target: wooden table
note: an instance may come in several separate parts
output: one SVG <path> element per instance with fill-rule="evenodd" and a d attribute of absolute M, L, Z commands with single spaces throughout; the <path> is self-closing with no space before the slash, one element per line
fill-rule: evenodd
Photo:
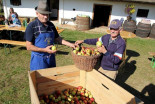
<path fill-rule="evenodd" d="M 15 26 L 13 27 L 5 25 L 0 25 L 0 30 L 3 31 L 1 30 L 6 30 L 10 31 L 8 30 L 12 31 L 10 30 L 16 31 L 20 31 L 25 32 L 26 28 L 24 27 Z"/>
<path fill-rule="evenodd" d="M 26 28 L 22 26 L 23 27 L 15 26 L 13 27 L 5 25 L 0 25 L 0 31 L 6 30 L 9 31 L 9 35 L 11 40 L 12 40 L 12 36 L 14 34 L 10 31 L 18 31 L 25 32 Z M 63 29 L 57 29 L 58 33 L 59 34 L 65 30 Z"/>
<path fill-rule="evenodd" d="M 125 31 L 121 30 L 123 31 L 120 31 L 120 33 L 121 37 L 125 39 L 129 38 L 133 38 L 137 36 L 135 34 L 131 32 Z M 110 30 L 107 30 L 107 33 L 110 34 Z"/>
<path fill-rule="evenodd" d="M 0 31 L 6 30 L 9 31 L 9 36 L 12 41 L 12 35 L 13 35 L 12 31 L 18 31 L 25 32 L 26 28 L 25 27 L 17 26 L 13 26 L 13 27 L 6 25 L 0 25 Z"/>
<path fill-rule="evenodd" d="M 4 30 L 8 30 L 12 31 L 10 30 L 16 31 L 20 31 L 25 32 L 26 28 L 25 27 L 21 27 L 15 26 L 16 27 L 11 27 L 4 25 L 0 25 L 0 31 Z M 64 31 L 64 29 L 59 29 L 57 30 L 59 34 L 60 33 Z"/>

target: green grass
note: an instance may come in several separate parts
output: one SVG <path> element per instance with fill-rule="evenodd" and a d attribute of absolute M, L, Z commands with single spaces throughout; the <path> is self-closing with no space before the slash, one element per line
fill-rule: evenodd
<path fill-rule="evenodd" d="M 31 99 L 30 101 L 29 85 L 27 72 L 29 71 L 30 56 L 30 52 L 25 49 L 26 48 L 22 48 L 19 46 L 15 46 L 11 48 L 11 53 L 7 55 L 5 55 L 3 45 L 1 45 L 0 48 L 0 100 L 0 104 L 30 104 Z M 155 73 L 155 69 L 152 69 L 150 65 L 151 61 L 147 58 L 151 58 L 148 53 L 150 51 L 155 52 L 155 41 L 152 39 L 148 39 L 134 38 L 132 39 L 128 39 L 127 42 L 127 60 L 126 64 L 124 68 L 120 70 L 117 79 L 117 83 L 136 96 L 142 99 L 146 102 L 150 102 L 148 104 L 152 101 L 151 96 L 152 95 L 141 94 L 141 91 L 147 86 L 151 84 L 155 85 L 155 79 L 154 77 Z M 70 52 L 71 48 L 68 47 L 63 45 L 58 45 L 58 51 L 56 55 L 56 62 L 57 66 L 64 66 L 73 64 Z M 102 36 L 102 34 L 91 34 L 77 31 L 65 30 L 65 31 L 61 33 L 62 38 L 71 42 L 76 42 L 74 41 L 79 40 L 89 38 L 94 38 Z"/>

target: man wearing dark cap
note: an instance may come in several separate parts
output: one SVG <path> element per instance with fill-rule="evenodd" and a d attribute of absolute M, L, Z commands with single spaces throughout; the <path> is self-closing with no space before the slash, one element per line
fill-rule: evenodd
<path fill-rule="evenodd" d="M 26 40 L 26 44 L 27 50 L 33 51 L 31 53 L 30 71 L 42 69 L 53 67 L 56 67 L 55 56 L 55 54 L 53 54 L 57 51 L 51 50 L 51 48 L 54 44 L 54 41 L 56 41 L 60 43 L 68 46 L 72 48 L 75 48 L 75 44 L 73 44 L 69 42 L 62 39 L 59 35 L 53 23 L 49 22 L 48 20 L 50 12 L 46 1 L 39 1 L 39 3 L 36 9 L 36 14 L 38 18 L 34 21 L 29 24 L 26 29 L 25 34 Z"/>
<path fill-rule="evenodd" d="M 97 41 L 101 41 L 102 42 L 102 46 L 101 47 L 97 47 L 98 51 L 103 54 L 103 56 L 101 62 L 101 67 L 97 70 L 99 71 L 107 76 L 112 79 L 115 80 L 117 73 L 117 71 L 121 62 L 122 57 L 126 47 L 126 43 L 125 42 L 120 35 L 120 30 L 122 23 L 117 19 L 113 19 L 111 23 L 109 27 L 110 27 L 110 32 L 112 33 L 103 36 L 99 38 L 94 39 L 78 40 L 74 43 L 79 44 L 80 44 L 84 42 L 84 43 L 93 45 L 97 45 L 96 44 Z"/>

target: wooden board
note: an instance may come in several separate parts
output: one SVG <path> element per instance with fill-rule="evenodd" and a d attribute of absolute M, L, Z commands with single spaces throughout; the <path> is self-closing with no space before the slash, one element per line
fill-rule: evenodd
<path fill-rule="evenodd" d="M 7 25 L 0 25 L 0 30 L 7 30 L 11 31 L 9 30 L 18 31 L 25 32 L 26 28 L 24 27 L 19 27 L 17 26 L 11 27 Z"/>
<path fill-rule="evenodd" d="M 95 70 L 94 70 L 90 72 L 87 72 L 86 76 L 87 78 L 86 89 L 90 90 L 95 98 L 95 100 L 98 102 L 96 103 L 103 104 L 135 104 L 135 97 L 131 94 L 119 86 L 114 82 L 109 79 Z"/>
<path fill-rule="evenodd" d="M 134 33 L 126 31 L 120 31 L 120 34 L 122 38 L 135 38 L 136 36 Z M 107 33 L 110 34 L 110 30 L 107 30 Z"/>
<path fill-rule="evenodd" d="M 31 72 L 31 73 L 28 71 L 29 85 L 30 90 L 31 102 L 33 104 L 40 104 L 37 93 L 36 92 L 37 90 L 35 86 L 36 86 L 35 83 L 35 72 Z"/>
<path fill-rule="evenodd" d="M 4 44 L 8 44 L 17 45 L 26 46 L 26 42 L 19 41 L 7 40 L 2 39 L 1 41 L 0 39 L 0 43 Z"/>
<path fill-rule="evenodd" d="M 46 94 L 50 94 L 56 90 L 63 90 L 69 88 L 77 87 L 79 85 L 80 81 L 80 73 L 79 69 L 69 66 L 64 66 L 66 67 L 61 68 L 63 67 L 49 68 L 45 70 L 43 69 L 44 70 L 39 70 L 35 71 L 36 75 L 36 83 L 35 83 L 37 86 L 37 94 L 39 95 Z"/>

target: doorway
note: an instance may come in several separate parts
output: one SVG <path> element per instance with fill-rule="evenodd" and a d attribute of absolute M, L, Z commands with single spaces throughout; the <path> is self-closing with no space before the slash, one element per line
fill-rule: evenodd
<path fill-rule="evenodd" d="M 93 10 L 94 16 L 92 22 L 92 26 L 95 27 L 104 26 L 108 26 L 109 25 L 109 21 L 110 19 L 112 6 L 110 5 L 96 4 L 94 4 L 94 9 Z"/>
<path fill-rule="evenodd" d="M 59 8 L 59 0 L 47 0 L 47 2 L 49 6 L 52 13 L 50 15 L 50 20 L 58 20 Z"/>

